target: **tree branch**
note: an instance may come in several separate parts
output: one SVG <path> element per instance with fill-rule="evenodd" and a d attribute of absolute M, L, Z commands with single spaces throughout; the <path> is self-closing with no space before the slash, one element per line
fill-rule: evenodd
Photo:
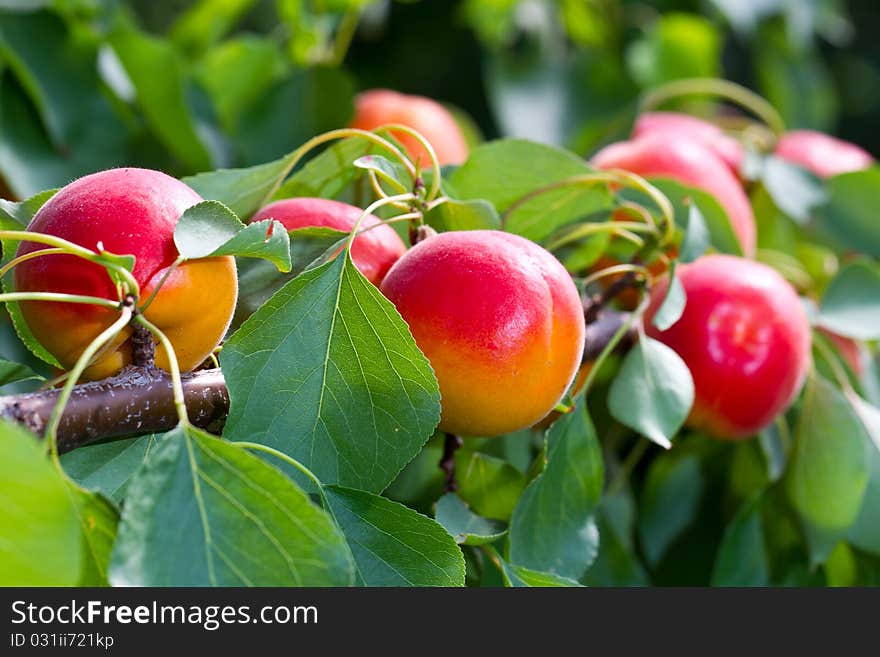
<path fill-rule="evenodd" d="M 58 429 L 58 449 L 63 453 L 99 440 L 171 430 L 178 423 L 169 374 L 157 368 L 129 366 L 116 376 L 104 380 L 77 385 L 74 389 Z M 219 369 L 208 369 L 186 374 L 183 379 L 186 404 L 190 420 L 194 425 L 219 434 L 228 412 L 229 398 L 224 379 Z M 0 398 L 0 416 L 23 425 L 37 435 L 42 436 L 60 391 L 56 389 Z"/>

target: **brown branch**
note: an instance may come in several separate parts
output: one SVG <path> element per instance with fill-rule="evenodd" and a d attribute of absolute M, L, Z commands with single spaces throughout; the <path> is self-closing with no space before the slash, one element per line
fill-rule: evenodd
<path fill-rule="evenodd" d="M 104 439 L 166 431 L 172 429 L 177 423 L 170 378 L 167 373 L 154 367 L 129 366 L 115 377 L 79 385 L 74 388 L 58 429 L 58 448 L 61 453 Z M 186 404 L 190 420 L 197 426 L 216 433 L 221 429 L 228 411 L 229 399 L 224 379 L 219 369 L 209 369 L 184 375 L 183 382 Z M 36 434 L 42 436 L 60 392 L 55 390 L 0 397 L 0 416 L 23 425 Z"/>
<path fill-rule="evenodd" d="M 444 473 L 445 478 L 444 493 L 457 492 L 458 486 L 455 476 L 455 452 L 462 446 L 463 442 L 461 436 L 449 433 L 445 433 L 444 448 L 442 457 L 438 465 Z"/>
<path fill-rule="evenodd" d="M 587 324 L 585 332 L 585 346 L 582 361 L 586 363 L 595 361 L 614 336 L 630 318 L 631 313 L 608 309 L 599 309 L 594 315 L 592 323 Z M 621 351 L 630 348 L 637 337 L 637 330 L 633 327 L 622 338 L 615 349 Z"/>

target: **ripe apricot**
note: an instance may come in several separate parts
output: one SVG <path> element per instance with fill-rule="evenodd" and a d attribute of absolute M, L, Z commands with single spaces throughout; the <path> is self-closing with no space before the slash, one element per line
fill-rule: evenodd
<path fill-rule="evenodd" d="M 654 133 L 633 140 L 612 144 L 599 151 L 592 159 L 592 164 L 601 169 L 620 168 L 647 178 L 669 178 L 712 194 L 726 212 L 745 255 L 753 256 L 756 245 L 756 227 L 754 215 L 748 197 L 728 165 L 703 143 L 674 134 Z"/>
<path fill-rule="evenodd" d="M 494 436 L 529 427 L 547 415 L 565 394 L 581 363 L 585 330 L 582 304 L 575 284 L 558 260 L 541 247 L 521 237 L 497 231 L 479 230 L 442 233 L 413 246 L 389 271 L 379 289 L 393 302 L 407 323 L 417 343 L 430 362 L 440 384 L 442 413 L 440 429 L 457 435 Z"/>
<path fill-rule="evenodd" d="M 781 158 L 808 169 L 818 176 L 824 178 L 868 168 L 874 164 L 874 158 L 859 146 L 818 131 L 806 130 L 794 130 L 781 135 L 774 153 Z"/>
<path fill-rule="evenodd" d="M 632 134 L 632 138 L 637 138 L 650 134 L 663 133 L 677 135 L 683 138 L 699 141 L 708 147 L 727 163 L 734 174 L 738 176 L 744 153 L 741 144 L 716 125 L 703 119 L 685 113 L 657 111 L 645 113 L 639 116 L 635 123 Z"/>
<path fill-rule="evenodd" d="M 468 147 L 464 135 L 450 112 L 435 100 L 421 96 L 404 94 L 386 89 L 374 89 L 359 94 L 355 101 L 355 115 L 350 125 L 354 128 L 370 130 L 389 124 L 400 124 L 411 128 L 422 134 L 432 146 L 441 165 L 461 165 L 468 157 Z M 394 137 L 402 144 L 411 158 L 419 162 L 423 169 L 430 166 L 431 161 L 425 148 L 412 136 L 401 133 L 394 133 Z"/>
<path fill-rule="evenodd" d="M 280 222 L 289 230 L 308 227 L 326 227 L 350 233 L 362 212 L 361 208 L 337 201 L 319 198 L 292 198 L 274 202 L 264 207 L 255 214 L 251 221 L 258 221 L 272 218 Z M 351 254 L 354 263 L 360 272 L 376 286 L 380 284 L 387 271 L 406 252 L 406 245 L 394 230 L 373 215 L 367 215 L 360 225 L 360 229 L 371 228 L 356 237 L 352 245 Z"/>
<path fill-rule="evenodd" d="M 809 367 L 811 339 L 808 319 L 794 288 L 773 269 L 761 263 L 729 255 L 709 255 L 677 268 L 677 272 L 687 297 L 686 307 L 680 319 L 665 331 L 658 330 L 651 322 L 664 296 L 669 281 L 664 279 L 652 292 L 651 304 L 644 319 L 648 334 L 674 349 L 690 369 L 695 385 L 695 401 L 687 424 L 705 430 L 718 437 L 734 439 L 750 437 L 767 425 L 791 403 L 801 387 Z"/>
<path fill-rule="evenodd" d="M 121 167 L 85 176 L 64 187 L 39 210 L 28 227 L 28 231 L 54 235 L 91 249 L 136 256 L 133 275 L 141 287 L 140 305 L 150 297 L 167 274 L 167 278 L 143 314 L 169 337 L 183 371 L 197 367 L 220 342 L 231 320 L 237 294 L 237 276 L 233 257 L 208 258 L 186 262 L 168 271 L 179 255 L 173 240 L 174 227 L 183 211 L 203 199 L 185 184 L 159 171 Z M 115 311 L 101 307 L 60 302 L 30 301 L 20 304 L 25 321 L 37 340 L 66 368 L 71 368 L 88 344 L 118 316 Z M 71 255 L 48 255 L 23 262 L 14 269 L 14 289 L 23 292 L 53 292 L 118 299 L 117 290 L 103 267 Z M 87 380 L 109 377 L 131 362 L 130 328 L 123 331 L 85 372 Z M 46 248 L 41 244 L 21 242 L 18 256 Z M 168 354 L 159 346 L 156 353 L 156 365 L 169 369 Z"/>

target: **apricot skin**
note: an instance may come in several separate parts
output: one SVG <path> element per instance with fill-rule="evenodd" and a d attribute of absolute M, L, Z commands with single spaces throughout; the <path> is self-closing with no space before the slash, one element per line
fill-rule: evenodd
<path fill-rule="evenodd" d="M 386 89 L 374 89 L 360 93 L 355 100 L 355 116 L 349 127 L 367 130 L 372 130 L 387 124 L 401 124 L 416 130 L 424 136 L 432 146 L 441 165 L 460 165 L 467 159 L 469 150 L 464 135 L 450 112 L 439 103 L 423 96 L 409 95 Z M 425 148 L 412 136 L 395 132 L 394 137 L 402 144 L 413 161 L 418 161 L 422 169 L 430 167 L 431 161 Z"/>
<path fill-rule="evenodd" d="M 817 131 L 807 130 L 789 131 L 780 137 L 775 153 L 779 157 L 809 170 L 818 176 L 824 178 L 868 168 L 874 164 L 873 157 L 857 145 Z"/>
<path fill-rule="evenodd" d="M 744 154 L 742 146 L 733 138 L 727 135 L 721 128 L 710 122 L 691 115 L 677 112 L 667 112 L 659 111 L 645 113 L 639 116 L 635 123 L 632 134 L 632 138 L 637 138 L 650 134 L 661 133 L 674 134 L 686 139 L 693 139 L 702 143 L 708 147 L 726 163 L 734 174 L 738 176 Z"/>
<path fill-rule="evenodd" d="M 544 249 L 521 237 L 496 231 L 481 230 L 443 233 L 423 241 L 411 249 L 389 271 L 380 289 L 393 302 L 407 323 L 417 343 L 430 362 L 440 384 L 442 413 L 440 429 L 449 433 L 472 436 L 495 436 L 532 426 L 550 412 L 566 392 L 580 365 L 584 344 L 584 313 L 577 289 L 562 265 Z"/>
<path fill-rule="evenodd" d="M 666 331 L 659 331 L 651 322 L 663 298 L 668 284 L 665 278 L 652 292 L 651 302 L 644 321 L 648 334 L 673 348 L 688 366 L 694 379 L 696 398 L 687 424 L 720 438 L 739 439 L 753 436 L 787 408 L 801 388 L 809 367 L 811 339 L 809 323 L 796 292 L 778 273 L 764 264 L 729 255 L 708 255 L 676 269 L 688 298 L 682 317 Z"/>
<path fill-rule="evenodd" d="M 735 175 L 731 171 L 727 164 L 705 145 L 693 139 L 685 139 L 673 134 L 653 133 L 633 140 L 612 144 L 597 152 L 592 159 L 593 165 L 601 169 L 619 168 L 647 178 L 670 178 L 712 194 L 725 210 L 745 255 L 749 257 L 754 255 L 756 244 L 756 227 L 754 215 L 748 198 Z"/>
<path fill-rule="evenodd" d="M 27 230 L 54 235 L 97 251 L 99 244 L 108 252 L 136 256 L 133 274 L 141 288 L 140 306 L 146 302 L 179 254 L 173 242 L 173 231 L 181 212 L 202 200 L 191 188 L 159 171 L 133 168 L 107 170 L 80 178 L 63 188 L 38 211 Z M 183 372 L 197 367 L 221 341 L 231 319 L 237 294 L 237 274 L 232 256 L 188 261 L 173 270 L 143 315 L 159 327 L 170 339 Z M 90 305 L 33 301 L 21 303 L 22 314 L 34 336 L 67 369 L 71 368 L 88 344 L 119 315 L 115 311 Z M 103 267 L 69 255 L 48 255 L 23 262 L 14 269 L 14 284 L 16 291 L 46 291 L 118 299 L 117 291 Z M 131 362 L 130 328 L 126 328 L 85 372 L 85 379 L 99 379 L 112 375 Z M 157 347 L 155 364 L 167 370 L 170 362 L 163 348 Z M 38 243 L 22 242 L 18 255 L 46 248 Z"/>
<path fill-rule="evenodd" d="M 310 227 L 327 227 L 346 232 L 351 232 L 363 211 L 358 207 L 337 201 L 319 198 L 292 198 L 274 202 L 264 207 L 253 216 L 252 221 L 274 219 L 280 222 L 289 230 Z M 406 245 L 394 230 L 373 215 L 367 215 L 360 225 L 360 229 L 371 228 L 354 239 L 351 252 L 353 261 L 358 269 L 369 281 L 378 286 L 391 266 L 406 252 Z"/>

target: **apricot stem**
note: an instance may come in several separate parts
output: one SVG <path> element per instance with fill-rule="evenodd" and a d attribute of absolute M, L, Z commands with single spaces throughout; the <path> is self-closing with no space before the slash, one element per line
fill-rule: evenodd
<path fill-rule="evenodd" d="M 31 252 L 16 257 L 0 268 L 0 279 L 4 276 L 12 269 L 19 264 L 32 259 L 43 256 L 51 255 L 63 254 L 67 252 L 62 248 L 55 247 Z"/>
<path fill-rule="evenodd" d="M 75 363 L 54 407 L 46 429 L 46 437 L 53 460 L 58 463 L 57 433 L 63 412 L 69 400 L 76 383 L 99 349 L 122 331 L 132 319 L 134 301 L 122 305 L 119 318 L 103 331 L 89 344 Z"/>
<path fill-rule="evenodd" d="M 237 441 L 230 444 L 251 450 L 260 451 L 269 454 L 291 465 L 305 475 L 316 487 L 323 498 L 323 484 L 313 472 L 303 464 L 294 458 L 276 449 L 266 445 L 247 441 Z"/>
<path fill-rule="evenodd" d="M 427 200 L 432 200 L 436 197 L 440 190 L 441 178 L 441 167 L 435 151 L 430 143 L 422 134 L 408 126 L 397 124 L 390 124 L 377 128 L 377 132 L 383 131 L 392 132 L 402 132 L 414 138 L 420 143 L 429 155 L 431 161 L 432 171 L 432 176 L 431 187 L 426 197 Z"/>
<path fill-rule="evenodd" d="M 741 85 L 725 80 L 710 78 L 693 78 L 673 81 L 647 92 L 642 98 L 639 104 L 639 113 L 643 113 L 657 108 L 674 99 L 687 96 L 716 96 L 735 103 L 760 119 L 778 136 L 785 131 L 785 123 L 778 111 L 762 97 Z"/>
<path fill-rule="evenodd" d="M 570 243 L 591 235 L 606 232 L 618 235 L 641 246 L 645 245 L 644 241 L 634 233 L 642 233 L 653 232 L 650 227 L 638 222 L 621 222 L 615 221 L 599 223 L 589 222 L 579 224 L 555 239 L 548 242 L 546 246 L 547 250 L 554 251 Z"/>
<path fill-rule="evenodd" d="M 393 205 L 397 203 L 416 200 L 416 197 L 411 193 L 406 193 L 379 199 L 368 206 L 362 212 L 356 221 L 349 236 L 345 247 L 350 250 L 353 242 L 358 233 L 361 224 L 365 218 L 376 210 L 386 205 Z"/>
<path fill-rule="evenodd" d="M 0 294 L 0 303 L 9 302 L 32 301 L 61 302 L 85 304 L 90 304 L 112 309 L 118 309 L 120 306 L 120 302 L 98 297 L 60 293 L 42 292 L 13 292 Z"/>
<path fill-rule="evenodd" d="M 640 265 L 629 263 L 616 265 L 602 269 L 585 278 L 582 283 L 585 288 L 598 280 L 605 277 L 621 273 L 628 273 L 639 274 L 647 280 L 650 276 L 649 270 L 645 267 Z"/>
<path fill-rule="evenodd" d="M 136 314 L 133 320 L 148 330 L 157 338 L 164 349 L 169 363 L 175 409 L 180 423 L 187 426 L 190 424 L 186 408 L 185 399 L 178 361 L 173 346 L 170 341 L 164 333 L 141 314 Z"/>
<path fill-rule="evenodd" d="M 812 344 L 821 354 L 830 367 L 835 378 L 843 391 L 848 394 L 855 394 L 851 383 L 849 377 L 840 362 L 839 356 L 832 348 L 824 336 L 814 331 L 812 333 Z"/>

